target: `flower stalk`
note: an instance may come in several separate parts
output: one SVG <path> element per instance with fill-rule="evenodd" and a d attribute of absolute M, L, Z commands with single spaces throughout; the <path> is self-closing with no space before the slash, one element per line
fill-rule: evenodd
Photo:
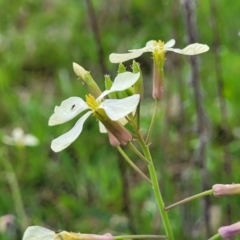
<path fill-rule="evenodd" d="M 169 207 L 165 207 L 166 212 L 167 211 L 175 207 L 186 203 L 193 200 L 198 199 L 205 196 L 210 195 L 214 194 L 213 193 L 213 190 L 211 189 L 212 190 L 205 191 L 201 193 L 195 195 L 184 199 L 180 201 L 168 206 Z"/>
<path fill-rule="evenodd" d="M 158 109 L 159 101 L 158 99 L 155 99 L 154 111 L 152 117 L 148 133 L 146 139 L 146 144 L 150 144 L 149 143 L 152 133 L 155 123 L 157 117 L 157 113 Z"/>
<path fill-rule="evenodd" d="M 148 167 L 153 190 L 157 204 L 164 227 L 167 237 L 170 240 L 174 240 L 172 229 L 168 215 L 168 214 L 165 210 L 164 202 L 161 193 L 159 186 L 156 172 L 149 148 L 149 146 L 144 140 L 138 129 L 137 125 L 133 119 L 130 119 L 130 122 L 136 133 L 137 137 L 137 139 L 141 147 L 145 157 L 148 161 L 149 162 Z"/>
<path fill-rule="evenodd" d="M 115 240 L 126 239 L 167 239 L 167 237 L 163 235 L 121 235 L 117 236 L 114 236 L 114 238 Z"/>
<path fill-rule="evenodd" d="M 132 168 L 133 166 L 133 169 L 137 172 L 146 180 L 151 184 L 152 184 L 151 180 L 135 165 L 127 155 L 122 149 L 122 148 L 118 146 L 117 149 L 119 152 L 130 165 Z"/>
<path fill-rule="evenodd" d="M 153 190 L 156 200 L 160 213 L 163 223 L 166 234 L 169 240 L 174 240 L 172 229 L 168 215 L 168 214 L 165 210 L 164 202 L 161 194 L 160 190 L 156 173 L 154 165 L 152 161 L 151 155 L 149 149 L 149 148 L 146 144 L 143 149 L 145 157 L 151 162 L 148 166 L 149 171 L 151 180 L 152 182 L 152 186 Z"/>
<path fill-rule="evenodd" d="M 216 234 L 207 240 L 215 240 L 220 238 L 221 237 L 219 233 Z"/>

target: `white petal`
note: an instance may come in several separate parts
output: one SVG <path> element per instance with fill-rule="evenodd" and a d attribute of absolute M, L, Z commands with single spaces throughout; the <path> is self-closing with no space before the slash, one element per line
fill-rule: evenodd
<path fill-rule="evenodd" d="M 100 133 L 107 133 L 107 130 L 103 124 L 99 121 L 99 129 Z"/>
<path fill-rule="evenodd" d="M 157 41 L 154 40 L 151 40 L 146 43 L 146 47 L 149 47 L 147 48 L 152 50 L 153 44 L 153 43 Z"/>
<path fill-rule="evenodd" d="M 164 50 L 168 51 L 172 51 L 180 54 L 189 55 L 195 55 L 203 53 L 209 50 L 209 47 L 208 46 L 204 44 L 194 43 L 189 45 L 183 49 L 179 49 L 167 48 Z"/>
<path fill-rule="evenodd" d="M 112 92 L 121 91 L 123 91 L 129 88 L 134 84 L 135 84 L 138 79 L 139 79 L 140 75 L 140 73 L 137 73 L 125 72 L 118 75 L 117 76 L 114 81 L 112 87 L 108 90 L 104 91 L 97 99 L 99 100 L 103 98 L 105 96 Z"/>
<path fill-rule="evenodd" d="M 38 226 L 29 226 L 24 233 L 23 239 L 21 240 L 53 240 L 54 238 L 55 232 L 46 228 Z"/>
<path fill-rule="evenodd" d="M 167 48 L 172 48 L 175 44 L 176 41 L 173 39 L 170 40 L 164 44 L 164 47 Z"/>
<path fill-rule="evenodd" d="M 152 47 L 151 49 L 152 43 L 150 46 L 146 46 L 142 48 L 138 49 L 127 50 L 132 53 L 133 52 L 139 52 L 140 53 L 141 51 L 141 55 L 142 54 L 146 52 L 152 51 Z"/>
<path fill-rule="evenodd" d="M 8 145 L 15 145 L 15 141 L 12 137 L 5 135 L 2 137 L 2 142 Z"/>
<path fill-rule="evenodd" d="M 119 123 L 124 126 L 125 125 L 129 122 L 128 121 L 125 117 L 123 118 L 118 120 Z"/>
<path fill-rule="evenodd" d="M 127 53 L 120 54 L 114 53 L 110 54 L 109 59 L 111 63 L 120 63 L 136 58 L 142 55 L 144 51 L 133 51 L 135 52 Z"/>
<path fill-rule="evenodd" d="M 81 98 L 77 97 L 70 97 L 62 102 L 60 106 L 56 106 L 54 110 L 54 114 L 50 117 L 48 124 L 50 126 L 57 125 L 68 121 L 72 119 L 77 115 L 83 111 L 89 108 L 87 105 Z"/>
<path fill-rule="evenodd" d="M 24 134 L 24 133 L 23 129 L 19 128 L 14 128 L 12 132 L 12 135 L 13 139 L 18 140 L 23 138 Z"/>
<path fill-rule="evenodd" d="M 136 94 L 129 97 L 122 99 L 108 99 L 101 103 L 102 104 L 98 107 L 101 108 L 103 108 L 108 116 L 111 120 L 115 121 L 119 120 L 123 118 L 135 110 L 138 104 L 140 99 L 140 95 L 138 94 Z"/>
<path fill-rule="evenodd" d="M 37 146 L 39 144 L 39 140 L 34 136 L 30 134 L 26 134 L 23 139 L 24 145 L 27 146 Z"/>
<path fill-rule="evenodd" d="M 66 133 L 57 138 L 52 141 L 51 146 L 51 147 L 54 152 L 58 152 L 61 151 L 66 148 L 73 142 L 77 139 L 77 137 L 81 134 L 84 123 L 88 117 L 92 114 L 92 111 L 89 111 L 80 118 L 72 129 Z"/>

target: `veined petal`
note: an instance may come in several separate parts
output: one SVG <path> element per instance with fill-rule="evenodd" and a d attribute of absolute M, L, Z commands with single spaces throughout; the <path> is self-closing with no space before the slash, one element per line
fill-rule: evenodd
<path fill-rule="evenodd" d="M 167 48 L 172 48 L 175 44 L 176 41 L 173 39 L 170 40 L 164 44 L 164 47 Z"/>
<path fill-rule="evenodd" d="M 194 43 L 189 45 L 183 49 L 166 48 L 165 50 L 168 51 L 172 51 L 180 54 L 189 55 L 195 55 L 203 53 L 209 50 L 209 47 L 208 46 L 204 44 Z"/>
<path fill-rule="evenodd" d="M 58 152 L 61 151 L 66 148 L 73 142 L 77 139 L 77 137 L 81 134 L 84 123 L 88 117 L 92 114 L 92 111 L 89 111 L 80 118 L 72 129 L 66 133 L 57 138 L 52 141 L 51 146 L 51 147 L 54 152 Z"/>
<path fill-rule="evenodd" d="M 114 53 L 110 54 L 109 59 L 111 63 L 121 63 L 138 57 L 142 55 L 145 51 L 133 51 L 135 52 L 127 53 L 120 54 Z"/>
<path fill-rule="evenodd" d="M 22 240 L 53 240 L 54 238 L 55 232 L 46 228 L 38 226 L 29 226 L 24 233 L 23 238 Z"/>
<path fill-rule="evenodd" d="M 123 72 L 125 73 L 118 74 L 114 81 L 112 87 L 108 90 L 106 90 L 96 99 L 100 100 L 105 96 L 112 92 L 121 91 L 123 91 L 129 88 L 134 84 L 135 84 L 138 79 L 139 79 L 140 75 L 140 73 L 139 73 Z"/>
<path fill-rule="evenodd" d="M 123 118 L 135 110 L 138 104 L 140 99 L 140 95 L 138 94 L 136 94 L 129 97 L 122 99 L 108 99 L 101 103 L 102 104 L 98 107 L 101 108 L 103 108 L 108 116 L 111 120 L 115 121 L 119 120 Z"/>
<path fill-rule="evenodd" d="M 62 102 L 60 106 L 56 106 L 54 110 L 54 114 L 50 117 L 48 124 L 50 126 L 61 124 L 68 121 L 72 119 L 77 115 L 83 111 L 90 108 L 88 106 L 82 99 L 78 97 L 70 97 Z"/>

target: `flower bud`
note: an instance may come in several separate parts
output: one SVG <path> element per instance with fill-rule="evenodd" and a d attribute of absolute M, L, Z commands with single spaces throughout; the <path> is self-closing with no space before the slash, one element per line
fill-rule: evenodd
<path fill-rule="evenodd" d="M 130 89 L 126 89 L 125 91 L 121 91 L 116 93 L 118 99 L 126 98 L 128 96 L 133 95 L 133 93 L 131 93 L 131 90 L 129 95 L 128 93 Z M 125 68 L 124 64 L 120 63 L 118 67 L 118 75 L 122 73 L 125 73 L 126 71 L 126 66 Z"/>
<path fill-rule="evenodd" d="M 73 69 L 76 75 L 84 81 L 85 80 L 85 76 L 88 72 L 81 66 L 78 64 L 74 62 L 73 63 Z"/>
<path fill-rule="evenodd" d="M 107 131 L 109 139 L 110 144 L 114 147 L 118 147 L 120 144 L 120 143 L 116 137 L 109 131 Z"/>
<path fill-rule="evenodd" d="M 215 184 L 215 186 L 214 184 L 212 188 L 213 190 L 213 194 L 215 197 L 219 197 L 223 196 L 230 195 L 240 194 L 240 184 Z"/>
<path fill-rule="evenodd" d="M 90 72 L 87 71 L 82 67 L 76 63 L 73 63 L 73 69 L 76 75 L 86 84 L 88 88 L 90 93 L 96 98 L 102 93 L 96 82 L 95 82 L 90 73 Z"/>
<path fill-rule="evenodd" d="M 132 70 L 133 68 L 133 73 L 137 73 L 140 72 L 140 76 L 139 80 L 135 83 L 133 87 L 134 89 L 134 94 L 139 94 L 140 96 L 141 101 L 143 98 L 143 79 L 141 71 L 140 64 L 135 61 L 133 61 Z"/>
<path fill-rule="evenodd" d="M 218 230 L 218 232 L 221 236 L 223 238 L 229 238 L 233 237 L 237 235 L 240 235 L 240 222 L 237 222 L 237 223 L 227 226 L 220 227 Z"/>

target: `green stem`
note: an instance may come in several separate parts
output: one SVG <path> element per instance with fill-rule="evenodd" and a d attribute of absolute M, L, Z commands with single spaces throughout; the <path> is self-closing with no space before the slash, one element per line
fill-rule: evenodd
<path fill-rule="evenodd" d="M 155 100 L 154 111 L 152 117 L 150 126 L 147 136 L 146 140 L 146 144 L 148 144 L 150 140 L 150 139 L 153 129 L 156 119 L 157 115 L 158 107 L 159 100 L 157 99 Z"/>
<path fill-rule="evenodd" d="M 122 239 L 140 239 L 145 238 L 143 239 L 148 238 L 152 238 L 157 239 L 155 238 L 162 239 L 166 239 L 167 237 L 163 235 L 121 235 L 117 236 L 114 236 L 114 238 L 115 240 Z"/>
<path fill-rule="evenodd" d="M 168 240 L 174 240 L 174 239 L 171 226 L 169 219 L 168 214 L 165 210 L 164 202 L 162 198 L 162 197 L 158 183 L 158 181 L 155 169 L 153 162 L 151 162 L 148 166 L 152 183 L 154 193 L 157 203 L 160 213 L 163 223 L 166 234 L 168 238 Z M 148 147 L 146 149 L 146 158 L 150 160 L 151 158 L 151 156 Z"/>
<path fill-rule="evenodd" d="M 212 190 L 208 190 L 198 194 L 192 196 L 184 199 L 180 201 L 168 206 L 169 207 L 165 207 L 166 212 L 167 211 L 175 207 L 183 204 L 195 199 L 206 196 L 206 195 L 210 195 L 213 194 L 214 191 L 211 189 Z"/>
<path fill-rule="evenodd" d="M 135 122 L 133 121 L 131 121 L 131 123 L 136 133 L 137 137 L 137 139 L 143 151 L 144 155 L 146 158 L 150 163 L 148 166 L 151 180 L 152 182 L 153 191 L 155 196 L 159 211 L 163 222 L 164 228 L 168 238 L 168 240 L 174 240 L 174 239 L 171 226 L 169 219 L 168 214 L 165 210 L 165 208 L 164 204 L 160 190 L 158 183 L 158 181 L 154 165 L 152 159 L 149 149 L 149 147 L 144 141 L 141 135 L 138 130 Z"/>
<path fill-rule="evenodd" d="M 215 240 L 221 237 L 219 233 L 216 234 L 207 240 Z"/>
<path fill-rule="evenodd" d="M 26 215 L 23 204 L 21 195 L 20 190 L 16 176 L 12 166 L 11 162 L 7 160 L 7 159 L 3 157 L 2 159 L 6 171 L 7 177 L 8 175 L 8 180 L 15 205 L 17 215 L 20 221 L 21 230 L 24 231 L 28 225 L 27 215 Z"/>
<path fill-rule="evenodd" d="M 136 166 L 126 154 L 121 147 L 118 146 L 117 148 L 118 150 L 124 158 L 134 169 L 136 171 L 146 180 L 150 183 L 152 184 L 151 180 Z"/>
<path fill-rule="evenodd" d="M 134 152 L 145 162 L 148 164 L 150 164 L 150 163 L 141 153 L 133 144 L 132 142 L 129 142 L 129 145 Z"/>

